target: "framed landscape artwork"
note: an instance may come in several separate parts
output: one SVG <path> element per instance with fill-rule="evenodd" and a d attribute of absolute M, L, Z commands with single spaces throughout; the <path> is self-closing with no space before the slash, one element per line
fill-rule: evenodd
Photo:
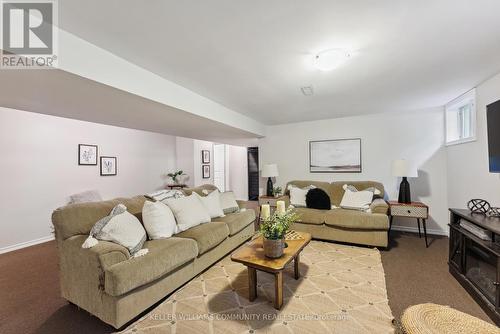
<path fill-rule="evenodd" d="M 210 151 L 208 150 L 202 150 L 202 163 L 205 164 L 210 163 Z"/>
<path fill-rule="evenodd" d="M 78 164 L 81 165 L 97 165 L 98 150 L 98 146 L 96 145 L 79 144 L 78 147 Z"/>
<path fill-rule="evenodd" d="M 205 179 L 211 178 L 210 177 L 210 165 L 202 165 L 202 178 Z"/>
<path fill-rule="evenodd" d="M 355 138 L 353 139 L 325 140 L 321 141 L 309 141 L 310 165 L 310 173 L 361 173 L 362 169 L 361 160 L 361 138 Z"/>
<path fill-rule="evenodd" d="M 115 157 L 109 157 L 101 156 L 100 159 L 100 175 L 103 176 L 112 176 L 117 175 L 117 158 Z"/>

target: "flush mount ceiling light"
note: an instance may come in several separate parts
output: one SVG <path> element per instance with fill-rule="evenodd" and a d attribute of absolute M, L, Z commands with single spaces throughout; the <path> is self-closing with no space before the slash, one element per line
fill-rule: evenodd
<path fill-rule="evenodd" d="M 330 49 L 319 52 L 315 55 L 313 63 L 316 68 L 322 71 L 330 71 L 340 66 L 344 63 L 351 58 L 351 53 L 345 50 L 341 49 Z"/>

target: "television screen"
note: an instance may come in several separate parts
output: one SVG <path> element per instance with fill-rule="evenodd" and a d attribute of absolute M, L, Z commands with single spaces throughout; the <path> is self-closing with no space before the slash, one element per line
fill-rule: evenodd
<path fill-rule="evenodd" d="M 500 100 L 487 106 L 487 118 L 488 138 L 489 160 L 489 168 L 490 172 L 495 173 L 500 173 Z"/>

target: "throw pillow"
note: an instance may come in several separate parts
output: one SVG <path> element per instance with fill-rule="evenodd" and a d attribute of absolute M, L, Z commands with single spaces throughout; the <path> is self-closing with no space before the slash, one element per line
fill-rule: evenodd
<path fill-rule="evenodd" d="M 155 201 L 165 202 L 167 199 L 174 198 L 180 198 L 185 196 L 183 192 L 180 190 L 174 189 L 172 190 L 160 190 L 156 192 L 144 195 L 146 196 L 144 197 L 151 199 Z"/>
<path fill-rule="evenodd" d="M 344 195 L 340 204 L 340 207 L 345 209 L 362 210 L 368 210 L 371 203 L 372 203 L 374 193 L 370 191 L 352 191 L 349 189 L 345 189 Z"/>
<path fill-rule="evenodd" d="M 208 211 L 199 199 L 199 195 L 195 194 L 190 194 L 192 195 L 178 198 L 173 198 L 165 200 L 166 204 L 170 207 L 176 219 L 177 223 L 178 232 L 184 231 L 190 228 L 201 224 L 210 222 L 211 218 Z"/>
<path fill-rule="evenodd" d="M 374 187 L 370 187 L 363 190 L 364 191 L 369 191 L 373 193 L 374 195 L 375 196 L 379 196 L 380 198 L 381 193 L 382 192 L 378 189 Z M 343 187 L 344 190 L 348 189 L 354 192 L 357 192 L 358 190 L 355 186 L 346 184 L 344 184 Z"/>
<path fill-rule="evenodd" d="M 166 205 L 161 202 L 157 202 L 145 201 L 142 211 L 142 219 L 147 233 L 150 239 L 154 240 L 157 239 L 168 238 L 172 236 L 176 231 L 177 227 L 175 218 L 170 208 Z"/>
<path fill-rule="evenodd" d="M 222 209 L 224 214 L 228 214 L 233 213 L 240 211 L 239 205 L 238 204 L 235 198 L 234 192 L 230 191 L 228 191 L 220 193 L 220 201 Z"/>
<path fill-rule="evenodd" d="M 86 191 L 81 193 L 75 194 L 70 196 L 70 200 L 69 204 L 83 203 L 92 202 L 97 202 L 102 201 L 102 199 L 98 191 L 94 190 L 90 190 L 92 191 Z"/>
<path fill-rule="evenodd" d="M 309 190 L 306 195 L 306 202 L 307 208 L 319 209 L 323 210 L 327 210 L 331 209 L 331 203 L 329 195 L 322 189 L 318 188 L 314 188 Z"/>
<path fill-rule="evenodd" d="M 306 201 L 306 196 L 309 190 L 312 189 L 317 188 L 313 185 L 311 185 L 304 188 L 300 188 L 289 184 L 288 188 L 290 195 L 290 204 L 291 204 L 296 207 L 305 207 L 307 206 Z"/>
<path fill-rule="evenodd" d="M 134 257 L 142 256 L 148 253 L 148 249 L 141 249 L 146 239 L 146 233 L 143 226 L 135 216 L 128 212 L 126 206 L 122 204 L 119 204 L 114 207 L 109 215 L 99 220 L 93 227 L 87 240 L 83 243 L 82 248 L 90 248 L 98 244 L 98 240 L 110 241 L 121 245 L 128 249 L 131 255 Z"/>
<path fill-rule="evenodd" d="M 196 193 L 194 193 L 202 203 L 205 207 L 209 213 L 211 218 L 215 218 L 224 216 L 224 212 L 221 206 L 220 193 L 217 189 L 217 191 L 213 191 L 211 192 L 206 196 L 201 196 Z"/>

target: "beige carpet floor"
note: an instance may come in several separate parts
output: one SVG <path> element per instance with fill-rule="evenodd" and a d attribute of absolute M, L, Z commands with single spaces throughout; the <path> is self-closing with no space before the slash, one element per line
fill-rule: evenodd
<path fill-rule="evenodd" d="M 121 333 L 300 333 L 393 333 L 392 316 L 388 303 L 384 271 L 380 253 L 377 249 L 365 248 L 316 241 L 312 241 L 301 253 L 301 277 L 298 281 L 293 278 L 293 267 L 289 265 L 284 276 L 284 304 L 280 311 L 273 309 L 274 289 L 274 276 L 258 271 L 258 298 L 253 302 L 248 302 L 248 284 L 246 267 L 231 261 L 229 255 L 172 295 L 149 313 L 126 329 Z"/>

